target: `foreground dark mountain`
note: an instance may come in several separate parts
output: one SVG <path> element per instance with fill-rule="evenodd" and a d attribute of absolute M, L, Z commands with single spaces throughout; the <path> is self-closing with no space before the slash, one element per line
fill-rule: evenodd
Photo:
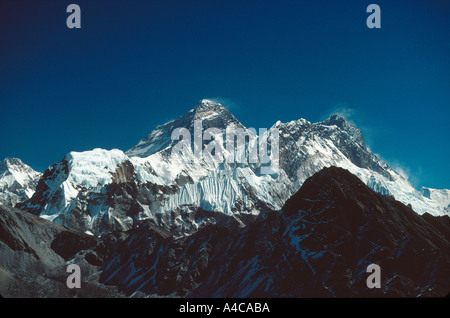
<path fill-rule="evenodd" d="M 96 292 L 102 292 L 107 287 L 98 285 L 98 281 L 110 287 L 116 286 L 127 295 L 213 297 L 444 297 L 450 290 L 450 217 L 434 217 L 427 214 L 420 216 L 398 201 L 376 193 L 344 169 L 332 167 L 324 169 L 307 179 L 299 191 L 288 200 L 281 211 L 263 210 L 256 221 L 243 229 L 227 221 L 217 225 L 207 225 L 189 236 L 178 237 L 159 227 L 151 220 L 141 222 L 139 226 L 125 232 L 117 231 L 98 239 L 71 231 L 42 220 L 35 223 L 29 213 L 3 208 L 2 215 L 15 215 L 13 222 L 10 216 L 3 220 L 1 251 L 1 265 L 7 273 L 6 277 L 17 275 L 14 266 L 20 258 L 21 264 L 35 264 L 38 254 L 41 264 L 48 256 L 56 265 L 48 273 L 61 287 L 61 276 L 65 276 L 64 259 L 81 265 Z M 368 289 L 366 267 L 373 262 L 381 267 L 381 289 Z M 36 266 L 30 265 L 26 269 L 28 277 L 41 276 L 42 270 Z M 39 238 L 44 247 L 42 251 L 38 248 L 33 235 Z M 64 288 L 59 287 L 62 296 L 70 295 Z M 15 260 L 8 265 L 7 259 Z"/>
<path fill-rule="evenodd" d="M 150 230 L 144 227 L 131 232 L 120 248 L 103 266 L 102 279 L 108 284 L 116 285 L 130 294 L 138 289 L 146 293 L 167 295 L 171 294 L 204 297 L 344 297 L 389 296 L 415 297 L 422 296 L 446 296 L 450 289 L 450 217 L 419 216 L 403 204 L 374 192 L 346 170 L 332 167 L 324 169 L 306 181 L 300 190 L 286 204 L 281 212 L 265 211 L 258 220 L 244 229 L 234 230 L 210 226 L 189 237 L 176 240 L 151 230 L 150 240 L 145 234 Z M 382 271 L 381 289 L 369 289 L 366 285 L 366 267 L 372 263 L 378 264 Z"/>

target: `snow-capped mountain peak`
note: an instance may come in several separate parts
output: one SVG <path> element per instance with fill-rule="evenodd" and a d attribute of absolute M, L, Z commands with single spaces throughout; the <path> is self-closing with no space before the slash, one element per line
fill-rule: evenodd
<path fill-rule="evenodd" d="M 194 106 L 194 110 L 210 110 L 212 109 L 221 110 L 226 108 L 221 104 L 212 100 L 206 99 L 202 99 Z"/>
<path fill-rule="evenodd" d="M 226 108 L 219 103 L 209 100 L 203 99 L 195 106 L 194 111 L 194 120 L 211 120 L 222 117 L 227 117 L 231 115 Z"/>
<path fill-rule="evenodd" d="M 194 125 L 196 120 L 201 120 L 202 130 L 203 131 L 209 128 L 217 128 L 224 131 L 229 126 L 246 129 L 226 108 L 219 103 L 206 99 L 202 99 L 195 107 L 185 114 L 177 119 L 160 126 L 140 141 L 125 153 L 130 157 L 139 157 L 144 158 L 170 147 L 174 145 L 176 141 L 172 140 L 172 132 L 178 128 L 184 128 L 188 129 L 192 137 L 194 134 Z"/>
<path fill-rule="evenodd" d="M 172 140 L 172 134 L 176 128 L 186 128 L 191 136 L 191 145 L 195 143 L 194 131 L 200 119 L 202 132 L 209 128 L 216 128 L 223 132 L 230 126 L 249 131 L 221 104 L 205 99 L 179 118 L 158 127 L 125 153 L 119 150 L 108 151 L 100 149 L 78 153 L 71 152 L 60 162 L 49 168 L 42 177 L 34 197 L 19 206 L 24 209 L 62 224 L 97 234 L 101 234 L 117 229 L 130 229 L 137 220 L 151 219 L 161 226 L 180 235 L 192 233 L 202 226 L 215 221 L 204 216 L 203 212 L 231 216 L 242 224 L 266 209 L 279 210 L 288 198 L 300 188 L 305 180 L 323 168 L 333 166 L 345 168 L 374 190 L 384 195 L 391 195 L 404 204 L 410 204 L 419 215 L 428 212 L 434 215 L 448 214 L 445 200 L 435 200 L 433 196 L 415 190 L 409 183 L 366 147 L 360 130 L 341 116 L 334 115 L 321 122 L 311 123 L 303 118 L 285 123 L 277 121 L 273 127 L 279 136 L 278 172 L 270 175 L 261 174 L 261 164 L 248 161 L 236 163 L 224 161 L 205 160 L 204 156 L 196 157 L 189 153 L 173 156 L 172 151 L 179 140 Z M 252 135 L 249 142 L 255 142 L 260 137 Z M 272 133 L 271 128 L 264 135 L 268 140 Z M 201 141 L 202 150 L 211 144 Z M 230 154 L 233 150 L 227 146 L 225 150 Z"/>
<path fill-rule="evenodd" d="M 17 158 L 6 158 L 0 162 L 0 203 L 11 205 L 14 205 L 30 198 L 34 194 L 37 183 L 42 173 L 37 172 Z"/>

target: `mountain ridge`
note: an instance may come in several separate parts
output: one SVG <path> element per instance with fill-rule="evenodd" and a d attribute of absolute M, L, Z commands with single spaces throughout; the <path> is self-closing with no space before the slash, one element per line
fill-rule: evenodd
<path fill-rule="evenodd" d="M 410 204 L 417 213 L 422 214 L 426 212 L 437 215 L 450 213 L 441 199 L 437 200 L 426 196 L 412 187 L 409 183 L 366 147 L 360 130 L 340 116 L 332 115 L 322 122 L 314 123 L 301 119 L 285 123 L 277 122 L 271 127 L 279 130 L 279 172 L 269 175 L 260 174 L 261 164 L 236 164 L 196 159 L 191 155 L 178 158 L 172 157 L 171 152 L 176 142 L 171 137 L 174 128 L 186 128 L 193 136 L 195 120 L 202 119 L 202 129 L 220 127 L 222 132 L 230 125 L 248 131 L 225 107 L 218 103 L 204 99 L 184 115 L 175 120 L 158 127 L 127 151 L 95 149 L 90 151 L 69 153 L 62 161 L 51 166 L 44 173 L 32 198 L 18 203 L 18 207 L 59 223 L 96 235 L 101 235 L 113 230 L 128 230 L 141 219 L 152 219 L 167 230 L 176 232 L 180 235 L 189 235 L 205 225 L 204 219 L 197 218 L 199 211 L 220 212 L 244 226 L 264 209 L 279 210 L 288 198 L 298 190 L 305 180 L 323 168 L 333 166 L 346 168 L 370 187 L 380 193 L 393 196 L 405 204 Z M 261 138 L 271 139 L 271 129 L 261 136 L 250 135 L 254 143 Z M 217 222 L 215 216 L 207 222 Z"/>

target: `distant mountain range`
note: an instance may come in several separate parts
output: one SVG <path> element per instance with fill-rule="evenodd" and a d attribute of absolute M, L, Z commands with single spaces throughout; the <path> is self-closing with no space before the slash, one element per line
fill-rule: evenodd
<path fill-rule="evenodd" d="M 17 295 L 38 275 L 43 286 L 50 286 L 63 296 L 70 296 L 60 284 L 62 268 L 67 261 L 80 263 L 92 274 L 89 284 L 98 293 L 111 296 L 160 295 L 245 297 L 250 296 L 288 297 L 329 296 L 442 296 L 450 291 L 450 249 L 449 240 L 450 190 L 423 188 L 419 191 L 366 147 L 361 131 L 342 117 L 334 115 L 320 123 L 311 123 L 304 119 L 283 123 L 277 122 L 261 136 L 244 126 L 224 106 L 209 100 L 202 100 L 186 114 L 157 128 L 127 151 L 98 149 L 82 152 L 72 152 L 40 174 L 17 159 L 5 159 L 0 165 L 0 202 L 4 220 L 0 234 L 0 280 L 6 276 L 9 288 L 0 288 L 0 294 Z M 248 135 L 249 143 L 258 143 L 263 137 L 270 141 L 275 128 L 279 139 L 279 156 L 269 155 L 269 161 L 278 165 L 279 169 L 268 174 L 261 173 L 264 163 L 237 163 L 193 158 L 191 152 L 176 158 L 171 153 L 177 142 L 171 136 L 176 128 L 184 128 L 193 136 L 199 119 L 203 129 L 215 128 L 224 136 L 228 127 L 240 129 Z M 383 268 L 383 289 L 369 291 L 365 285 L 365 269 L 369 263 L 376 263 Z M 25 265 L 17 267 L 13 263 L 20 260 Z M 40 266 L 44 269 L 45 277 L 36 269 Z M 26 295 L 40 295 L 38 291 L 31 291 Z M 207 147 L 210 141 L 203 141 L 203 147 Z M 46 264 L 49 257 L 53 265 Z"/>
<path fill-rule="evenodd" d="M 95 149 L 91 151 L 69 153 L 59 162 L 52 165 L 41 175 L 15 159 L 7 159 L 0 180 L 3 202 L 11 204 L 49 220 L 96 235 L 104 234 L 117 229 L 124 230 L 131 229 L 137 220 L 151 218 L 166 229 L 181 235 L 193 233 L 208 222 L 217 222 L 216 217 L 205 219 L 199 211 L 207 211 L 221 213 L 242 225 L 255 218 L 263 208 L 280 209 L 289 197 L 297 191 L 306 179 L 325 167 L 334 166 L 345 168 L 357 176 L 367 185 L 379 193 L 392 196 L 403 203 L 412 207 L 418 214 L 449 215 L 450 190 L 423 189 L 418 192 L 399 174 L 381 160 L 366 147 L 361 131 L 341 117 L 334 115 L 322 122 L 313 124 L 303 119 L 286 123 L 277 122 L 273 127 L 279 130 L 279 173 L 261 176 L 259 164 L 237 164 L 219 163 L 202 160 L 190 163 L 174 160 L 170 154 L 175 142 L 171 137 L 173 130 L 182 127 L 194 134 L 194 120 L 202 120 L 203 129 L 214 127 L 223 131 L 230 126 L 245 129 L 254 140 L 259 138 L 242 125 L 233 115 L 220 104 L 204 99 L 195 108 L 179 118 L 159 127 L 127 151 Z"/>

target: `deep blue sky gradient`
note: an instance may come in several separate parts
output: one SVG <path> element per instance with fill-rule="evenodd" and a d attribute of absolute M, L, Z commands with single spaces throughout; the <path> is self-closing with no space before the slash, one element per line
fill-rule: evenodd
<path fill-rule="evenodd" d="M 301 118 L 314 122 L 323 120 L 333 112 L 345 113 L 361 129 L 370 148 L 395 168 L 402 169 L 416 187 L 450 188 L 449 150 L 450 79 L 450 2 L 445 0 L 378 1 L 349 0 L 341 1 L 267 1 L 263 0 L 183 1 L 158 0 L 146 1 L 58 1 L 54 0 L 20 1 L 5 0 L 0 5 L 0 157 L 17 157 L 41 172 L 70 151 L 83 151 L 98 147 L 127 150 L 160 124 L 183 115 L 202 98 L 220 99 L 245 126 L 258 128 L 269 127 L 279 120 L 284 122 Z M 71 3 L 80 4 L 82 12 L 82 29 L 66 28 L 66 7 Z M 366 6 L 375 2 L 381 6 L 382 29 L 366 28 Z"/>

